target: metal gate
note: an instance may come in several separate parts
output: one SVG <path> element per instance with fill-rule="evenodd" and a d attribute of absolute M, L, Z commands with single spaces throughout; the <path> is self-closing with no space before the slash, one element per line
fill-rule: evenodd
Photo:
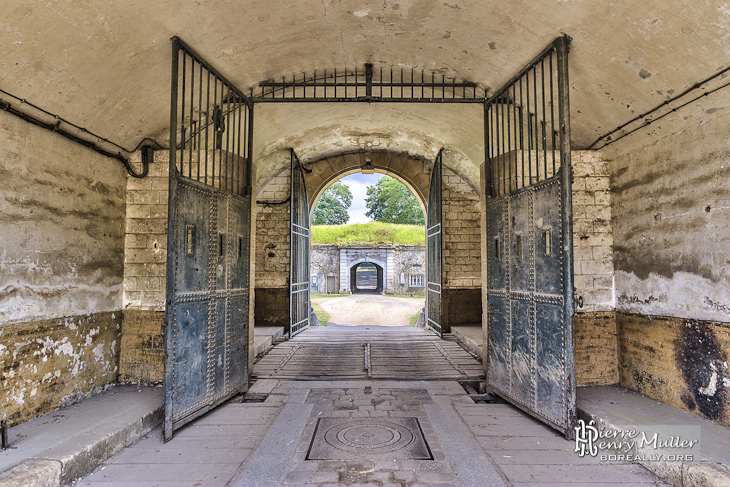
<path fill-rule="evenodd" d="M 441 150 L 435 160 L 430 180 L 427 209 L 426 241 L 427 247 L 427 286 L 426 319 L 426 325 L 441 337 L 443 333 L 442 326 L 442 267 L 441 263 L 442 253 L 442 153 Z"/>
<path fill-rule="evenodd" d="M 310 326 L 310 293 L 309 270 L 310 228 L 308 195 L 304 178 L 304 174 L 299 160 L 292 149 L 291 154 L 291 239 L 290 262 L 290 322 L 289 337 L 292 337 Z"/>
<path fill-rule="evenodd" d="M 569 38 L 561 36 L 485 103 L 485 122 L 487 171 L 487 201 L 488 349 L 487 384 L 501 396 L 570 437 L 575 423 L 575 378 L 572 336 L 573 299 L 571 179 L 568 80 L 568 56 Z"/>
<path fill-rule="evenodd" d="M 167 271 L 164 441 L 171 439 L 174 431 L 247 387 L 248 367 L 251 190 L 251 143 L 252 102 L 178 38 L 173 38 L 170 142 Z"/>

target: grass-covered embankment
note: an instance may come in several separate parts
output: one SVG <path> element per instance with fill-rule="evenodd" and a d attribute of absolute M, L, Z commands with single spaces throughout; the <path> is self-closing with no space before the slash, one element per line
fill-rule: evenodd
<path fill-rule="evenodd" d="M 363 224 L 335 225 L 312 225 L 312 235 L 311 244 L 334 245 L 340 244 L 351 245 L 389 244 L 414 245 L 425 245 L 425 230 L 423 226 L 415 225 L 395 224 L 376 222 L 371 222 Z"/>

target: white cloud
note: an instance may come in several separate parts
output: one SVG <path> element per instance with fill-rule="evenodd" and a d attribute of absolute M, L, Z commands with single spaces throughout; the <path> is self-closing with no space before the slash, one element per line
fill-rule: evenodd
<path fill-rule="evenodd" d="M 373 220 L 366 216 L 367 208 L 365 202 L 367 187 L 376 184 L 378 180 L 385 175 L 374 173 L 376 174 L 354 174 L 338 180 L 348 186 L 353 196 L 352 204 L 348 210 L 350 217 L 348 223 L 366 223 Z"/>

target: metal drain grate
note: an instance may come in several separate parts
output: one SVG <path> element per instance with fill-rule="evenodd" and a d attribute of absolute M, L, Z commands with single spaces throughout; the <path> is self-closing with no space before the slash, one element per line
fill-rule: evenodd
<path fill-rule="evenodd" d="M 408 460 L 434 460 L 424 436 L 418 420 L 412 416 L 404 418 L 370 419 L 319 418 L 313 436 L 307 455 L 305 460 L 349 460 L 370 459 L 383 456 L 389 459 Z"/>

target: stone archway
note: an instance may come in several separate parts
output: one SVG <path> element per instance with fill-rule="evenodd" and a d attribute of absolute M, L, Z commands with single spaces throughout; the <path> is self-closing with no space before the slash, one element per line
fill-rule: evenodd
<path fill-rule="evenodd" d="M 384 269 L 380 265 L 369 262 L 364 262 L 353 265 L 350 269 L 350 289 L 353 294 L 365 292 L 379 294 L 383 294 L 384 288 Z M 370 276 L 370 275 L 363 276 L 362 274 L 367 273 L 367 271 L 363 272 L 363 266 L 371 265 L 375 267 L 374 275 Z"/>
<path fill-rule="evenodd" d="M 376 289 L 379 294 L 393 293 L 393 247 L 361 246 L 349 246 L 340 249 L 340 293 L 346 293 L 355 292 L 356 286 L 356 268 L 362 264 L 371 264 L 375 265 L 377 272 L 377 282 Z"/>

